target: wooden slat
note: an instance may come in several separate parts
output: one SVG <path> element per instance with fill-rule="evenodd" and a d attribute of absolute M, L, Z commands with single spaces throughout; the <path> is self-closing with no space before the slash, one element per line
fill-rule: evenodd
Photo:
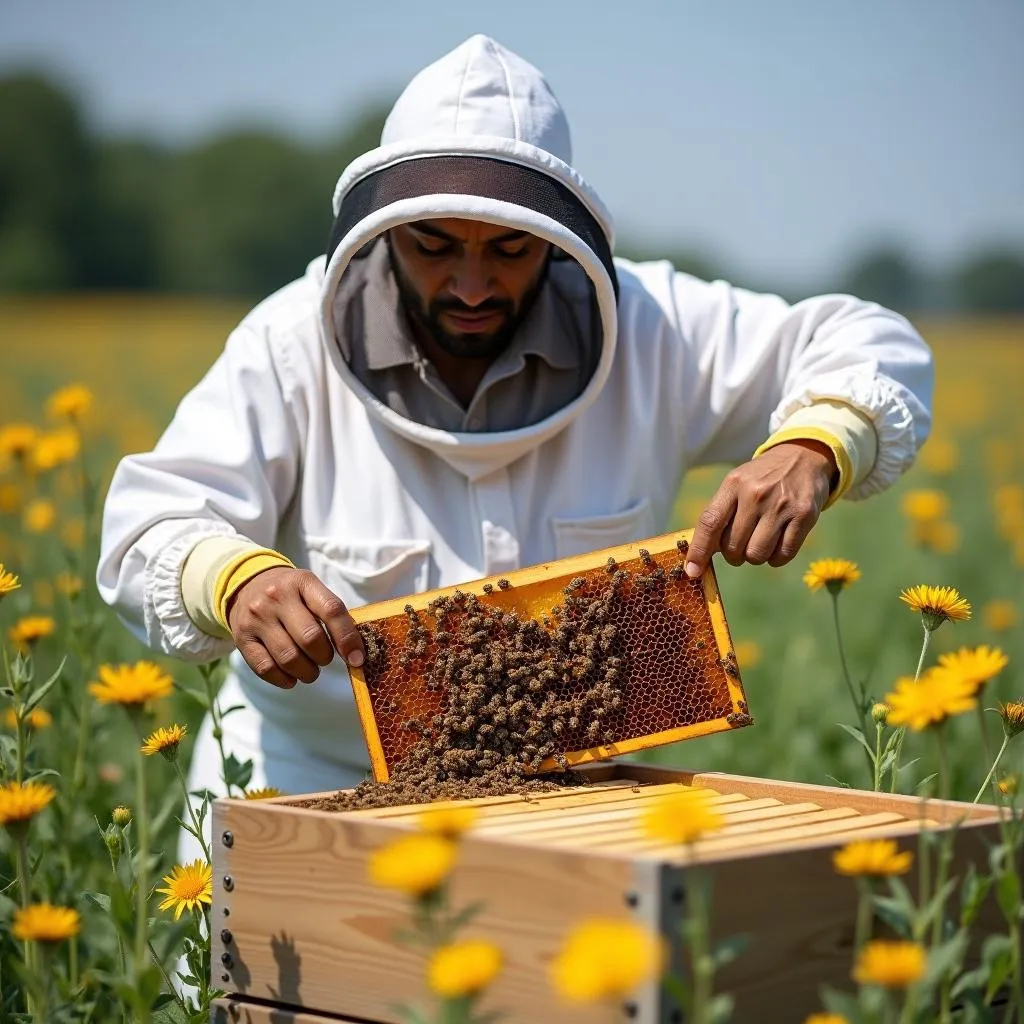
<path fill-rule="evenodd" d="M 328 1016 L 300 1010 L 295 1010 L 274 1004 L 265 1004 L 227 998 L 214 1001 L 211 1008 L 211 1024 L 373 1024 L 362 1019 L 332 1015 Z"/>

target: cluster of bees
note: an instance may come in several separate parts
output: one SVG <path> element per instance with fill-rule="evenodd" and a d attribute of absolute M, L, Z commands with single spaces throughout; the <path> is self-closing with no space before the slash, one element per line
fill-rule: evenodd
<path fill-rule="evenodd" d="M 609 559 L 604 571 L 576 577 L 562 590 L 560 602 L 537 622 L 488 600 L 494 588 L 485 584 L 483 598 L 459 591 L 432 601 L 423 613 L 406 606 L 408 628 L 403 641 L 393 644 L 371 623 L 360 627 L 367 654 L 365 673 L 378 717 L 393 718 L 401 706 L 380 693 L 382 680 L 396 678 L 438 695 L 436 713 L 400 720 L 402 729 L 416 736 L 406 756 L 392 769 L 389 783 L 367 782 L 332 799 L 338 810 L 359 808 L 547 790 L 569 782 L 578 786 L 580 776 L 567 774 L 569 766 L 563 752 L 611 744 L 621 736 L 629 689 L 630 660 L 623 634 L 624 602 L 660 602 L 669 579 L 683 580 L 682 561 L 666 571 L 641 548 L 641 572 L 628 572 Z M 560 770 L 538 775 L 539 768 L 553 764 Z M 509 581 L 501 579 L 497 588 L 509 590 Z M 686 553 L 685 541 L 679 541 L 680 556 Z"/>

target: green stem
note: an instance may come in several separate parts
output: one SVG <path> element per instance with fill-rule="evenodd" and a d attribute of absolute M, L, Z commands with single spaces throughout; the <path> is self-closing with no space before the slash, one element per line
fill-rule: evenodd
<path fill-rule="evenodd" d="M 85 763 L 90 733 L 90 696 L 87 690 L 82 693 L 79 709 L 78 731 L 75 760 L 72 775 L 72 794 L 80 792 L 85 782 Z M 88 679 L 88 672 L 83 672 L 84 677 Z"/>
<path fill-rule="evenodd" d="M 206 665 L 200 665 L 199 670 L 204 682 L 208 704 L 210 708 L 213 735 L 218 747 L 222 769 L 222 776 L 226 789 L 226 796 L 232 797 L 232 785 L 228 780 L 226 771 L 227 757 L 223 743 L 222 719 L 216 704 L 212 669 Z"/>
<path fill-rule="evenodd" d="M 16 771 L 15 778 L 18 783 L 23 783 L 25 774 L 26 749 L 25 739 L 26 729 L 24 719 L 19 716 L 16 725 Z"/>
<path fill-rule="evenodd" d="M 988 786 L 996 771 L 1008 744 L 1009 737 L 1004 735 L 1003 743 L 990 768 L 977 794 L 972 802 L 978 803 Z"/>
<path fill-rule="evenodd" d="M 976 708 L 983 748 L 986 755 L 990 760 L 992 756 L 992 747 L 988 725 L 981 699 L 981 695 L 979 692 Z"/>
<path fill-rule="evenodd" d="M 146 803 L 145 755 L 137 748 L 135 753 L 136 765 L 136 806 L 134 816 L 138 835 L 136 881 L 136 928 L 133 964 L 137 985 L 140 981 L 147 962 L 147 938 L 149 879 L 149 827 Z M 145 1023 L 149 1018 L 149 1007 L 142 1007 L 142 1019 Z"/>
<path fill-rule="evenodd" d="M 870 882 L 866 879 L 858 879 L 859 894 L 854 943 L 855 952 L 859 951 L 869 939 L 871 934 L 873 917 L 873 894 Z"/>
<path fill-rule="evenodd" d="M 896 793 L 898 781 L 899 761 L 906 735 L 905 726 L 900 732 L 895 749 L 895 755 L 891 771 L 891 793 Z M 922 619 L 923 637 L 923 642 L 914 678 L 914 684 L 919 682 L 930 640 L 931 632 L 924 624 Z"/>
<path fill-rule="evenodd" d="M 23 823 L 18 829 L 15 839 L 17 866 L 17 873 L 19 881 L 21 908 L 27 908 L 31 901 L 31 882 L 27 841 L 27 823 Z M 31 1019 L 35 1019 L 38 1011 L 34 993 L 34 982 L 37 980 L 35 950 L 33 940 L 24 940 L 23 945 L 24 962 L 33 979 L 33 984 L 26 986 L 26 1003 L 27 1011 Z"/>
<path fill-rule="evenodd" d="M 956 834 L 956 827 L 950 829 L 943 835 L 939 851 L 939 861 L 935 893 L 941 893 L 945 885 L 952 856 L 952 849 Z M 940 798 L 948 801 L 950 786 L 948 756 L 945 723 L 943 721 L 936 730 L 940 770 Z M 945 902 L 944 899 L 932 923 L 932 946 L 938 945 L 942 938 L 944 920 Z"/>
<path fill-rule="evenodd" d="M 867 736 L 866 713 L 863 696 L 858 700 L 849 671 L 842 638 L 839 615 L 839 593 L 832 593 L 833 617 L 839 655 L 844 678 L 847 688 L 861 727 L 862 735 Z"/>
<path fill-rule="evenodd" d="M 708 1024 L 712 991 L 713 969 L 709 946 L 709 934 L 707 880 L 701 873 L 695 871 L 692 891 L 690 922 L 691 958 L 694 981 L 693 989 L 692 1020 L 693 1024 Z"/>
<path fill-rule="evenodd" d="M 183 790 L 187 809 L 207 863 L 212 864 L 211 852 L 205 840 L 202 829 L 190 800 L 187 782 L 179 761 L 175 758 L 173 762 L 175 772 Z"/>
<path fill-rule="evenodd" d="M 182 997 L 172 982 L 167 972 L 159 958 L 153 946 L 151 941 L 147 941 L 148 949 L 153 962 L 158 968 L 169 993 L 172 994 L 175 1000 L 185 1015 L 186 1019 L 190 1018 L 191 1014 Z"/>
<path fill-rule="evenodd" d="M 879 722 L 876 725 L 876 742 L 874 763 L 873 784 L 873 788 L 874 792 L 879 792 L 881 788 L 882 734 L 884 729 L 883 724 Z"/>

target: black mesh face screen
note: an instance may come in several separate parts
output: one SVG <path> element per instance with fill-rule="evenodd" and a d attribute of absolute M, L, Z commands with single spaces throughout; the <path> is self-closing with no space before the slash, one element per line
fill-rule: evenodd
<path fill-rule="evenodd" d="M 562 224 L 586 243 L 603 264 L 618 298 L 618 284 L 609 243 L 596 219 L 568 187 L 537 170 L 494 158 L 444 155 L 412 159 L 381 169 L 358 182 L 345 197 L 331 232 L 327 253 L 328 262 L 343 238 L 358 223 L 371 214 L 397 201 L 432 194 L 457 194 L 478 196 L 514 204 L 546 216 Z"/>

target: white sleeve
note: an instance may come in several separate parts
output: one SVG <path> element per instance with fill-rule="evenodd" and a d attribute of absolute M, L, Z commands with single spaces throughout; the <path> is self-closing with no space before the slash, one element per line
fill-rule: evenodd
<path fill-rule="evenodd" d="M 869 473 L 847 492 L 849 498 L 864 498 L 890 487 L 910 466 L 929 433 L 934 372 L 931 351 L 907 319 L 876 304 L 839 294 L 815 297 L 791 305 L 778 296 L 749 292 L 721 282 L 708 283 L 675 271 L 671 287 L 673 312 L 686 352 L 682 385 L 689 465 L 747 461 L 757 447 L 797 411 L 824 399 L 847 403 L 870 420 L 877 434 L 877 456 Z"/>
<path fill-rule="evenodd" d="M 189 660 L 204 661 L 225 655 L 234 647 L 230 638 L 212 637 L 199 629 L 188 613 L 181 591 L 182 568 L 193 547 L 202 539 L 215 536 L 243 538 L 265 547 L 274 547 L 280 513 L 293 495 L 299 463 L 299 431 L 295 420 L 298 401 L 285 359 L 275 357 L 265 336 L 242 325 L 231 334 L 224 351 L 202 381 L 181 401 L 172 422 L 152 452 L 124 457 L 115 472 L 105 503 L 97 584 L 102 598 L 113 607 L 129 629 L 152 649 Z"/>

